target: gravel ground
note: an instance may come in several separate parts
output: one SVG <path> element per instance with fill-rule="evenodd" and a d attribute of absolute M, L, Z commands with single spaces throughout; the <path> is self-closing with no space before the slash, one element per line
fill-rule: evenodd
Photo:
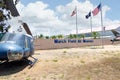
<path fill-rule="evenodd" d="M 39 50 L 35 51 L 35 53 L 34 57 L 38 59 L 37 63 L 31 68 L 28 67 L 30 67 L 27 61 L 23 61 L 13 62 L 8 63 L 0 64 L 0 80 L 120 80 L 120 45 L 112 46 L 108 45 L 110 46 L 104 46 L 104 49 L 101 49 L 103 48 L 97 46 L 80 48 L 61 49 L 51 50 Z"/>

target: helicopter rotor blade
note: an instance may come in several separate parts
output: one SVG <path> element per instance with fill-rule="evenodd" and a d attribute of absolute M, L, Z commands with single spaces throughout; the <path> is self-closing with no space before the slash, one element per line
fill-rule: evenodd
<path fill-rule="evenodd" d="M 15 5 L 17 4 L 19 0 L 16 0 L 14 5 L 14 1 L 12 0 L 4 0 L 4 2 L 8 10 L 10 10 L 12 16 L 15 17 L 20 16 L 19 12 L 17 11 L 19 10 L 17 10 Z M 28 34 L 32 36 L 32 34 L 28 26 L 25 22 L 21 22 L 24 28 L 27 33 Z"/>
<path fill-rule="evenodd" d="M 14 3 L 13 0 L 4 0 L 6 6 L 10 11 L 12 16 L 15 17 L 20 16 L 19 12 L 18 12 Z"/>
<path fill-rule="evenodd" d="M 25 24 L 24 21 L 22 24 L 24 28 L 27 33 L 28 34 L 32 36 L 32 34 L 26 22 Z"/>

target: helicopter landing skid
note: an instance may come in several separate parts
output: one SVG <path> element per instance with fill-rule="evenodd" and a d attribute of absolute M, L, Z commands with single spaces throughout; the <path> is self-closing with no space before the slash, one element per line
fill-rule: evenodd
<path fill-rule="evenodd" d="M 30 60 L 29 61 L 30 67 L 28 68 L 34 67 L 32 66 L 36 63 L 38 59 L 34 58 L 35 57 L 30 56 L 33 60 L 34 61 Z"/>

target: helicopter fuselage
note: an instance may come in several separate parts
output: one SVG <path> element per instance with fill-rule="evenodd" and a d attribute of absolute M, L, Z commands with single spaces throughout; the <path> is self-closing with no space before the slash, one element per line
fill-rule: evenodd
<path fill-rule="evenodd" d="M 21 60 L 25 58 L 29 58 L 28 57 L 33 55 L 34 53 L 33 39 L 32 36 L 23 34 L 13 33 L 1 33 L 0 35 L 1 39 L 0 44 L 0 61 L 6 60 L 9 61 Z"/>

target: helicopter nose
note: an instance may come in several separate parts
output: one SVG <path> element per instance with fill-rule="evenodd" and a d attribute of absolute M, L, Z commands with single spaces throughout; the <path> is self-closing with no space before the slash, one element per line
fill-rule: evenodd
<path fill-rule="evenodd" d="M 0 43 L 0 60 L 5 59 L 7 59 L 7 49 L 8 51 L 7 46 L 3 45 L 2 45 Z"/>
<path fill-rule="evenodd" d="M 13 60 L 18 60 L 22 59 L 23 55 L 23 49 L 19 46 L 14 44 L 10 44 L 2 43 L 0 45 L 0 60 L 2 60 L 3 59 L 12 61 Z"/>
<path fill-rule="evenodd" d="M 23 55 L 23 52 L 22 52 L 15 50 L 8 50 L 7 54 L 8 60 L 18 60 L 22 59 Z"/>

